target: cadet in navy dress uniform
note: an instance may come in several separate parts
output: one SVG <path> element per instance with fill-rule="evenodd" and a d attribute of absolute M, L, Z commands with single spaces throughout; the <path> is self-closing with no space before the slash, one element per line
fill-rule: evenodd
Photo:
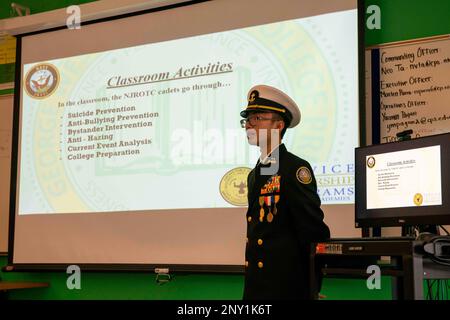
<path fill-rule="evenodd" d="M 287 95 L 278 89 L 264 85 L 259 85 L 250 89 L 248 96 L 248 106 L 240 114 L 244 119 L 240 122 L 246 130 L 249 143 L 260 147 L 262 155 L 248 177 L 247 241 L 245 256 L 245 272 L 244 299 L 308 299 L 310 290 L 309 269 L 309 251 L 311 242 L 326 240 L 330 236 L 329 229 L 323 220 L 324 215 L 320 207 L 321 203 L 317 193 L 317 187 L 312 168 L 308 162 L 287 151 L 281 140 L 287 128 L 294 128 L 300 121 L 300 111 L 295 102 Z"/>

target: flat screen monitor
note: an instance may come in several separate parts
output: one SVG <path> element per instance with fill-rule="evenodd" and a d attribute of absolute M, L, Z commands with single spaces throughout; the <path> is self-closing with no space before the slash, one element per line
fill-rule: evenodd
<path fill-rule="evenodd" d="M 450 133 L 414 139 L 356 148 L 355 153 L 355 227 L 414 226 L 448 224 L 450 223 Z"/>

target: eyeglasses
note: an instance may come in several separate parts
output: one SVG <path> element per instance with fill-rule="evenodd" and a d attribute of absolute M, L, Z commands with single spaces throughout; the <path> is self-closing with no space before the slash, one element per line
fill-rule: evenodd
<path fill-rule="evenodd" d="M 256 125 L 261 121 L 268 120 L 272 120 L 276 121 L 280 119 L 274 118 L 266 118 L 259 116 L 250 116 L 245 119 L 241 119 L 240 122 L 242 128 L 245 128 L 247 123 L 249 123 L 252 127 Z"/>

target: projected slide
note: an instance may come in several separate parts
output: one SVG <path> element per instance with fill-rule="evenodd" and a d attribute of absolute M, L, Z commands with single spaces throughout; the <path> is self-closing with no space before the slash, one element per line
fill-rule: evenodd
<path fill-rule="evenodd" d="M 302 121 L 297 129 L 287 132 L 285 143 L 288 149 L 311 163 L 315 171 L 322 204 L 354 202 L 354 168 L 353 151 L 358 142 L 356 9 L 312 17 L 174 40 L 26 64 L 23 68 L 19 189 L 19 214 L 101 212 L 203 208 L 223 208 L 247 205 L 246 176 L 258 159 L 259 149 L 248 146 L 245 134 L 239 123 L 239 112 L 246 107 L 246 91 L 255 84 L 273 85 L 287 92 L 298 102 L 302 113 Z M 377 189 L 373 206 L 383 205 L 384 191 Z"/>
<path fill-rule="evenodd" d="M 367 209 L 374 209 L 404 207 L 423 206 L 442 205 L 441 173 L 440 152 L 440 146 L 434 146 L 415 149 L 368 156 L 366 158 L 367 192 Z"/>

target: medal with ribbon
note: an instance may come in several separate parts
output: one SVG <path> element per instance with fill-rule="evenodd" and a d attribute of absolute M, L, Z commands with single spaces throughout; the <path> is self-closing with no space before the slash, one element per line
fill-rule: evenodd
<path fill-rule="evenodd" d="M 260 208 L 261 206 L 260 213 L 260 221 L 263 222 L 265 214 L 264 207 L 264 203 L 268 208 L 268 213 L 266 218 L 269 223 L 273 221 L 274 217 L 277 213 L 277 206 L 276 206 L 280 199 L 280 182 L 281 176 L 275 175 L 270 178 L 267 182 L 261 189 L 259 200 Z"/>
<path fill-rule="evenodd" d="M 259 204 L 261 208 L 260 211 L 260 218 L 259 218 L 261 222 L 263 221 L 265 212 L 264 211 L 264 196 L 260 196 L 259 199 Z"/>
<path fill-rule="evenodd" d="M 270 222 L 273 220 L 273 215 L 271 211 L 272 197 L 274 196 L 268 196 L 264 197 L 264 199 L 265 203 L 269 209 L 269 211 L 267 217 L 267 221 Z"/>
<path fill-rule="evenodd" d="M 273 214 L 276 215 L 277 213 L 277 209 L 276 205 L 278 202 L 280 198 L 280 195 L 274 195 L 274 205 Z"/>

